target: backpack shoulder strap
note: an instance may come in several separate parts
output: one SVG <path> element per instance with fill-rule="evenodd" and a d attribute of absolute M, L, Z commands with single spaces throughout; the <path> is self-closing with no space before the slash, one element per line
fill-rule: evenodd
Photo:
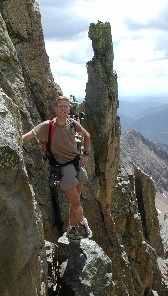
<path fill-rule="evenodd" d="M 50 140 L 53 136 L 55 128 L 55 124 L 54 119 L 50 121 L 50 128 L 51 126 L 50 131 L 49 136 L 50 134 Z"/>
<path fill-rule="evenodd" d="M 51 152 L 51 140 L 53 136 L 55 127 L 54 122 L 54 120 L 50 120 L 49 125 L 48 142 L 47 140 L 47 149 L 49 152 L 50 154 Z"/>
<path fill-rule="evenodd" d="M 50 156 L 52 152 L 51 151 L 51 139 L 54 133 L 55 125 L 54 120 L 48 120 L 49 125 L 48 140 L 44 142 L 44 146 L 46 153 L 45 159 L 46 159 Z"/>

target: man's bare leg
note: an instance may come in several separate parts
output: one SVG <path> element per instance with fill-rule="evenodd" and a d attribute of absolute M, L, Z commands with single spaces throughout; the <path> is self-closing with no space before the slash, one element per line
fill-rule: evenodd
<path fill-rule="evenodd" d="M 83 221 L 83 210 L 81 206 L 80 199 L 80 194 L 83 187 L 83 183 L 79 183 L 77 186 L 71 189 L 66 190 L 65 192 L 67 196 L 68 200 L 70 204 L 70 211 L 69 216 L 70 214 L 69 220 L 69 224 L 70 226 L 74 226 L 76 224 L 76 220 L 81 221 L 79 222 Z"/>
<path fill-rule="evenodd" d="M 75 225 L 76 223 L 76 219 L 77 221 L 75 214 L 73 210 L 73 208 L 70 203 L 69 210 L 69 225 Z M 79 199 L 83 188 L 84 183 L 82 182 L 80 182 L 76 187 L 77 192 L 79 196 Z"/>
<path fill-rule="evenodd" d="M 77 191 L 80 197 L 80 195 L 81 195 L 84 183 L 83 182 L 79 182 L 79 183 L 76 187 Z"/>
<path fill-rule="evenodd" d="M 84 237 L 92 238 L 92 232 L 88 224 L 88 222 L 86 218 L 84 218 L 83 211 L 80 201 L 80 195 L 84 184 L 80 183 L 75 188 L 69 189 L 65 191 L 66 194 L 68 198 L 70 205 L 70 211 L 69 224 L 70 228 L 71 226 L 75 226 L 77 220 L 80 222 L 83 228 L 83 233 Z M 79 234 L 77 234 L 76 238 L 73 239 L 79 239 Z"/>

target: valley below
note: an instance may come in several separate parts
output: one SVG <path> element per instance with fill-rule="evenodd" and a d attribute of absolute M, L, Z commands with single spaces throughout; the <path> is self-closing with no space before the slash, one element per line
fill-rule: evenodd
<path fill-rule="evenodd" d="M 162 192 L 164 193 L 157 192 L 156 195 L 155 203 L 158 213 L 158 217 L 160 225 L 163 223 L 165 215 L 167 214 L 168 216 L 168 192 Z"/>

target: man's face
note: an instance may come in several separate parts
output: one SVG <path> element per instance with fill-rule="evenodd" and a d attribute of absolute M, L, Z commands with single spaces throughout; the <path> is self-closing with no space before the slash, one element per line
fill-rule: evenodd
<path fill-rule="evenodd" d="M 69 113 L 70 109 L 70 105 L 68 101 L 66 100 L 62 100 L 58 101 L 58 104 L 56 108 L 56 112 L 57 116 L 66 117 L 67 117 L 67 116 Z"/>

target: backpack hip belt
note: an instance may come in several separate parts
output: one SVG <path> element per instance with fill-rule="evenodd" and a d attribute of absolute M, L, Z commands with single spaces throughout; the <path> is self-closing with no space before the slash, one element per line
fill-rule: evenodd
<path fill-rule="evenodd" d="M 79 171 L 79 164 L 80 158 L 81 158 L 79 154 L 77 154 L 74 159 L 71 160 L 66 162 L 67 163 L 62 164 L 58 163 L 54 157 L 54 162 L 53 160 L 52 165 L 59 165 L 61 167 L 66 166 L 70 164 L 73 164 L 76 170 Z"/>

